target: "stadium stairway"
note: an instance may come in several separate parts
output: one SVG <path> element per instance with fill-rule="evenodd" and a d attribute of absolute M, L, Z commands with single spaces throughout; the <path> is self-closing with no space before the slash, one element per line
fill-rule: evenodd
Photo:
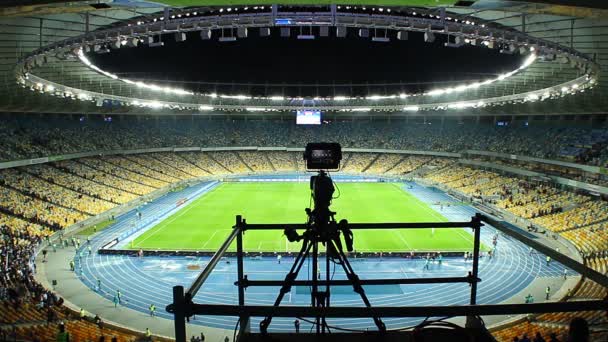
<path fill-rule="evenodd" d="M 255 172 L 254 170 L 245 160 L 238 152 L 233 152 L 234 154 L 238 159 L 249 171 L 253 173 Z"/>
<path fill-rule="evenodd" d="M 142 160 L 137 158 L 141 158 L 145 160 L 149 157 L 147 156 L 142 156 L 132 157 L 125 155 L 123 158 L 145 170 L 146 169 L 151 171 L 168 177 L 171 182 L 176 182 L 182 179 L 173 174 L 179 173 L 183 173 L 184 171 L 175 169 L 171 166 L 169 170 L 173 169 L 173 171 L 168 171 L 163 168 L 153 164 L 151 159 L 150 161 L 149 158 L 145 164 Z M 155 162 L 156 158 L 151 157 Z"/>
<path fill-rule="evenodd" d="M 388 173 L 392 170 L 398 165 L 405 159 L 408 157 L 406 156 L 404 156 L 401 158 L 396 162 L 388 167 L 384 172 L 384 173 Z"/>
<path fill-rule="evenodd" d="M 38 193 L 32 191 L 28 191 L 8 184 L 5 182 L 0 182 L 1 186 L 22 194 L 24 196 L 34 198 L 43 202 L 50 203 L 48 204 L 66 209 L 75 211 L 89 216 L 93 216 L 93 214 L 79 210 L 75 208 L 71 208 L 61 204 L 55 202 L 51 199 L 41 195 Z"/>
<path fill-rule="evenodd" d="M 189 164 L 201 170 L 210 175 L 214 174 L 208 170 L 209 169 L 204 168 L 200 165 L 187 159 L 184 155 L 180 153 L 176 153 L 175 155 L 178 159 L 179 158 Z"/>
<path fill-rule="evenodd" d="M 350 160 L 353 155 L 353 153 L 347 153 L 346 156 L 343 161 L 341 167 L 343 169 L 345 169 L 347 165 L 348 165 Z"/>
<path fill-rule="evenodd" d="M 142 171 L 132 167 L 127 167 L 123 165 L 116 160 L 113 160 L 109 158 L 102 160 L 105 162 L 112 165 L 113 166 L 131 172 L 129 173 L 134 173 L 146 178 L 154 179 L 156 181 L 164 183 L 168 183 L 167 182 L 159 178 L 154 175 L 147 175 L 142 172 Z M 130 160 L 128 159 L 122 158 L 124 159 L 130 162 Z"/>
<path fill-rule="evenodd" d="M 107 201 L 116 205 L 120 205 L 120 203 L 114 200 L 109 199 L 105 199 L 98 195 L 87 191 L 86 193 L 83 189 L 76 188 L 72 188 L 61 184 L 57 182 L 52 178 L 45 178 L 35 173 L 30 171 L 27 169 L 23 169 L 23 172 L 28 174 L 30 176 L 40 180 L 46 182 L 50 183 L 58 187 L 66 189 L 66 190 L 76 192 L 85 196 L 91 197 L 103 201 Z"/>
<path fill-rule="evenodd" d="M 228 167 L 221 163 L 215 158 L 213 156 L 211 153 L 206 153 L 207 158 L 208 157 L 217 164 L 219 165 L 225 170 L 229 173 L 234 173 L 233 171 L 228 168 Z"/>
<path fill-rule="evenodd" d="M 73 175 L 73 176 L 82 178 L 94 183 L 114 189 L 118 191 L 129 193 L 135 195 L 141 195 L 127 189 L 123 189 L 113 186 L 112 184 L 104 183 L 96 179 L 97 178 L 89 177 L 90 178 L 83 177 L 79 174 L 73 171 L 68 168 L 63 166 L 58 163 L 49 163 L 50 166 L 53 167 L 58 170 L 67 174 Z"/>
<path fill-rule="evenodd" d="M 102 174 L 109 173 L 107 169 L 104 169 L 104 164 L 114 169 L 121 169 L 129 171 L 118 166 L 108 162 L 103 159 L 96 160 L 94 163 L 92 159 L 88 161 L 86 158 L 79 160 L 75 160 L 75 162 L 89 168 L 99 172 Z M 120 174 L 116 172 L 111 172 L 111 176 L 127 181 L 133 182 L 143 186 L 151 187 L 157 189 L 158 189 L 158 186 L 149 185 L 142 182 L 137 179 L 133 178 L 127 178 Z"/>
<path fill-rule="evenodd" d="M 420 165 L 420 166 L 408 174 L 409 177 L 418 177 L 422 178 L 429 174 L 429 173 L 437 171 L 437 172 L 442 170 L 445 168 L 432 168 L 428 165 L 430 164 L 435 160 L 433 159 L 429 159 L 429 160 Z M 445 166 L 448 167 L 450 166 Z"/>
<path fill-rule="evenodd" d="M 298 162 L 298 158 L 296 153 L 293 153 L 291 154 L 294 167 L 295 170 L 299 172 L 304 171 L 306 170 L 300 170 L 299 164 Z"/>
<path fill-rule="evenodd" d="M 275 172 L 277 171 L 275 166 L 273 164 L 268 154 L 269 153 L 263 153 L 263 156 L 266 160 L 270 166 L 273 172 Z"/>
<path fill-rule="evenodd" d="M 361 170 L 361 173 L 363 173 L 367 171 L 380 157 L 383 154 L 377 154 L 370 162 L 370 163 Z"/>
<path fill-rule="evenodd" d="M 184 173 L 188 175 L 189 177 L 196 178 L 196 175 L 189 173 L 185 170 L 182 170 L 178 169 L 173 165 L 172 165 L 166 161 L 159 157 L 154 154 L 153 153 L 150 157 L 154 159 L 154 160 L 170 169 L 179 171 Z"/>

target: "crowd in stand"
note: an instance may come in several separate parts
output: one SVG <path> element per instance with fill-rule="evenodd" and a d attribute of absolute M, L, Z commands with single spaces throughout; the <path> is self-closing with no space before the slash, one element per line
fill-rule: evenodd
<path fill-rule="evenodd" d="M 0 154 L 0 160 L 14 160 L 80 152 L 122 150 L 164 147 L 268 146 L 302 147 L 310 141 L 338 141 L 345 147 L 458 152 L 469 149 L 515 154 L 535 157 L 563 159 L 595 165 L 606 165 L 608 158 L 606 147 L 608 140 L 608 129 L 577 128 L 571 125 L 563 126 L 538 124 L 502 127 L 486 124 L 447 122 L 433 122 L 367 121 L 336 121 L 316 127 L 299 126 L 289 121 L 247 121 L 215 120 L 187 118 L 140 118 L 118 117 L 109 122 L 93 116 L 85 118 L 66 116 L 52 119 L 2 116 L 0 120 L 0 140 L 3 144 Z"/>
<path fill-rule="evenodd" d="M 104 327 L 102 320 L 97 315 L 94 320 L 82 310 L 80 315 L 64 306 L 64 300 L 38 283 L 34 277 L 36 270 L 34 258 L 36 250 L 43 241 L 49 242 L 48 237 L 53 232 L 41 225 L 12 216 L 0 212 L 0 340 L 31 341 L 101 341 L 102 335 L 109 341 L 122 341 L 151 340 L 140 333 L 135 333 L 112 327 Z M 43 251 L 42 261 L 46 259 L 46 255 Z"/>
<path fill-rule="evenodd" d="M 52 232 L 37 224 L 28 222 L 15 217 L 8 216 L 0 213 L 0 267 L 2 271 L 0 275 L 0 322 L 7 323 L 16 323 L 15 320 L 21 317 L 25 317 L 30 320 L 38 320 L 52 322 L 60 318 L 63 299 L 59 298 L 52 292 L 47 290 L 34 280 L 35 269 L 33 259 L 35 250 L 42 240 Z"/>
<path fill-rule="evenodd" d="M 427 180 L 495 205 L 520 217 L 531 219 L 531 223 L 540 226 L 542 230 L 557 232 L 573 243 L 583 256 L 587 266 L 603 274 L 608 274 L 608 206 L 605 201 L 588 196 L 574 193 L 536 182 L 517 179 L 492 172 L 463 167 L 439 168 L 425 176 Z M 569 341 L 567 325 L 580 315 L 592 326 L 608 324 L 605 313 L 596 311 L 579 313 L 557 313 L 540 315 L 522 323 L 496 331 L 492 334 L 499 342 L 524 341 Z M 576 290 L 568 295 L 570 299 L 602 299 L 608 297 L 608 289 L 586 278 Z M 608 337 L 604 334 L 597 334 L 593 341 L 603 341 Z M 540 338 L 534 338 L 538 334 Z"/>
<path fill-rule="evenodd" d="M 0 298 L 5 306 L 34 306 L 33 314 L 55 319 L 62 314 L 56 308 L 61 301 L 34 281 L 30 266 L 35 247 L 50 233 L 182 180 L 236 173 L 305 170 L 303 161 L 298 152 L 272 151 L 229 151 L 225 152 L 190 152 L 92 157 L 10 169 L 0 170 L 0 264 L 3 272 L 0 276 Z M 381 122 L 351 122 L 333 123 L 322 128 L 302 128 L 286 122 L 178 121 L 125 119 L 103 124 L 66 120 L 36 120 L 37 126 L 27 119 L 18 121 L 4 118 L 0 127 L 1 159 L 10 160 L 75 152 L 177 146 L 304 146 L 307 141 L 341 141 L 345 147 L 454 151 L 476 149 L 552 158 L 565 157 L 564 148 L 579 140 L 592 147 L 579 148 L 575 160 L 605 165 L 605 141 L 589 141 L 582 138 L 589 130 L 576 128 L 510 129 L 470 126 L 447 129 L 430 125 L 405 127 Z M 423 175 L 427 180 L 493 204 L 544 229 L 560 234 L 572 241 L 583 254 L 587 265 L 603 273 L 608 272 L 608 206 L 605 201 L 537 182 L 502 175 L 494 172 L 455 165 L 453 160 L 426 156 L 368 153 L 345 153 L 343 163 L 345 172 L 403 175 L 423 169 L 429 174 Z M 606 296 L 606 289 L 586 279 L 572 298 L 602 298 Z M 544 322 L 564 322 L 572 316 L 546 316 L 538 318 Z M 530 334 L 541 329 L 538 324 L 529 321 L 526 333 Z M 597 133 L 596 138 L 601 140 L 605 136 Z"/>
<path fill-rule="evenodd" d="M 233 173 L 288 171 L 304 170 L 305 166 L 299 152 L 263 151 L 226 151 L 222 152 L 171 152 L 91 157 L 32 166 L 0 170 L 0 212 L 54 229 L 64 228 L 87 218 L 101 213 L 139 197 L 180 181 L 209 176 L 221 176 Z M 432 171 L 426 178 L 457 190 L 473 198 L 483 198 L 499 207 L 552 231 L 559 232 L 585 227 L 608 219 L 608 207 L 604 201 L 597 201 L 588 196 L 558 189 L 541 182 L 531 182 L 485 170 L 463 166 L 451 167 L 455 161 L 446 158 L 410 155 L 367 153 L 344 153 L 343 172 L 397 175 L 408 175 L 415 171 Z"/>

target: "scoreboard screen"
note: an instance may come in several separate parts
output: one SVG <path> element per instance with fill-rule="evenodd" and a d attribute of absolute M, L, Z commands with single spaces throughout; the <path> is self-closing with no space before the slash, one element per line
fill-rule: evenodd
<path fill-rule="evenodd" d="M 321 123 L 321 112 L 317 110 L 298 110 L 297 113 L 296 120 L 296 124 L 301 125 L 320 125 Z"/>

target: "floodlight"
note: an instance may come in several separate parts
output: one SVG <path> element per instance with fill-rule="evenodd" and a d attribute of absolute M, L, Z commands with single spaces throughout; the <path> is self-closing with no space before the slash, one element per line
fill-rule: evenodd
<path fill-rule="evenodd" d="M 246 27 L 241 27 L 237 28 L 237 34 L 238 38 L 246 38 L 248 35 L 248 31 Z"/>
<path fill-rule="evenodd" d="M 201 30 L 200 35 L 201 39 L 203 40 L 207 40 L 211 39 L 212 31 L 208 29 L 204 29 L 206 30 Z"/>
<path fill-rule="evenodd" d="M 139 42 L 140 41 L 136 38 L 129 38 L 125 40 L 127 41 L 126 42 L 125 46 L 128 47 L 137 47 Z"/>
<path fill-rule="evenodd" d="M 390 42 L 390 38 L 386 37 L 374 37 L 373 36 L 372 41 L 377 42 Z"/>
<path fill-rule="evenodd" d="M 230 37 L 221 37 L 217 40 L 220 42 L 233 42 L 237 40 L 237 38 L 233 36 L 228 36 Z"/>
<path fill-rule="evenodd" d="M 264 27 L 259 29 L 259 33 L 261 37 L 266 37 L 270 36 L 271 33 L 270 28 L 266 27 Z"/>
<path fill-rule="evenodd" d="M 185 32 L 179 32 L 175 34 L 175 41 L 178 42 L 182 42 L 186 41 L 187 37 Z"/>

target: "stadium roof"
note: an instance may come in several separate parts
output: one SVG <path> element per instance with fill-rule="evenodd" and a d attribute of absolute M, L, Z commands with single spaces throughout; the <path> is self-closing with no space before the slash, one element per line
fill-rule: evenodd
<path fill-rule="evenodd" d="M 137 18 L 150 17 L 155 13 L 163 13 L 164 6 L 153 3 L 127 0 L 105 1 L 72 1 L 68 3 L 62 1 L 40 0 L 14 1 L 19 6 L 4 3 L 0 6 L 2 34 L 0 54 L 2 83 L 0 109 L 11 112 L 126 113 L 134 114 L 167 113 L 172 111 L 132 107 L 101 108 L 95 103 L 50 96 L 29 90 L 18 85 L 14 71 L 16 63 L 23 57 L 35 50 L 50 44 Z M 532 1 L 518 2 L 486 0 L 472 1 L 446 1 L 448 13 L 496 23 L 512 29 L 574 49 L 590 57 L 601 66 L 599 84 L 592 89 L 581 93 L 540 102 L 516 103 L 493 107 L 458 109 L 437 111 L 437 115 L 487 114 L 494 115 L 544 114 L 551 115 L 584 114 L 603 114 L 608 103 L 606 97 L 605 72 L 608 62 L 608 4 L 595 1 Z M 60 55 L 37 69 L 35 75 L 55 82 L 110 95 L 128 95 L 151 99 L 154 95 L 143 89 L 133 89 L 119 80 L 107 77 L 89 68 L 79 60 L 70 56 Z M 529 68 L 485 89 L 485 97 L 501 96 L 557 84 L 581 76 L 580 71 L 567 64 L 559 63 L 534 63 Z M 195 5 L 202 2 L 194 0 L 164 0 L 173 5 Z M 398 2 L 417 5 L 427 5 L 436 1 L 417 0 Z M 385 1 L 373 0 L 366 3 L 391 4 L 391 0 Z M 429 13 L 439 13 L 441 8 L 433 5 Z M 396 113 L 392 110 L 391 115 L 415 115 L 415 113 Z M 386 115 L 386 113 L 365 113 L 361 115 Z M 321 0 L 310 0 L 315 4 L 326 3 Z M 218 4 L 232 1 L 216 0 Z M 424 114 L 434 115 L 432 111 Z"/>

